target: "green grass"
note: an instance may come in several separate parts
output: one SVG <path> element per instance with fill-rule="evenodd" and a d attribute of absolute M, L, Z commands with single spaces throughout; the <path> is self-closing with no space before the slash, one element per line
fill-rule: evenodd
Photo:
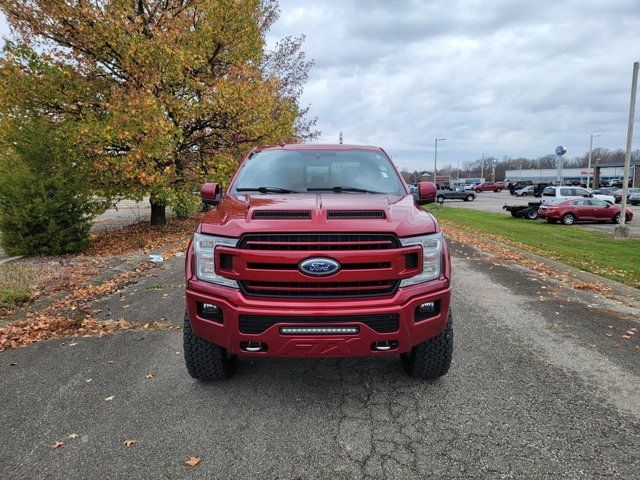
<path fill-rule="evenodd" d="M 535 253 L 540 255 L 635 287 L 640 289 L 640 239 L 616 239 L 610 234 L 591 231 L 575 226 L 568 227 L 560 224 L 553 225 L 542 221 L 531 221 L 504 215 L 451 207 L 439 208 L 433 205 L 428 209 L 445 225 L 462 227 L 467 234 L 471 230 L 491 239 Z"/>
<path fill-rule="evenodd" d="M 14 264 L 5 264 L 0 266 L 0 308 L 20 305 L 31 300 L 31 287 L 33 280 L 33 275 L 28 268 Z"/>

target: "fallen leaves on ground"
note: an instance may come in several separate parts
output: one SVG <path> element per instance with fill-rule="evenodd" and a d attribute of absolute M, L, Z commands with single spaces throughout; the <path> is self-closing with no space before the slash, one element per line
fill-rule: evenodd
<path fill-rule="evenodd" d="M 155 376 L 151 373 L 147 373 L 145 377 L 147 379 L 153 379 L 154 377 Z"/>
<path fill-rule="evenodd" d="M 203 213 L 197 213 L 186 219 L 179 219 L 175 217 L 168 219 L 166 224 L 162 226 L 151 226 L 149 222 L 142 222 L 92 234 L 90 245 L 85 254 L 90 255 L 113 256 L 140 250 L 150 252 L 161 247 L 178 241 L 184 237 L 192 234 L 202 219 Z M 167 255 L 183 250 L 182 246 L 171 253 L 167 253 Z"/>
<path fill-rule="evenodd" d="M 77 288 L 63 298 L 53 298 L 49 306 L 36 312 L 28 311 L 25 319 L 0 327 L 0 352 L 8 348 L 16 348 L 47 339 L 52 339 L 74 335 L 103 335 L 110 334 L 116 331 L 138 329 L 143 327 L 139 324 L 122 319 L 116 320 L 103 320 L 94 318 L 88 305 L 93 301 L 113 293 L 121 288 L 137 275 L 156 266 L 148 262 L 143 262 L 130 272 L 126 272 L 98 284 L 91 284 Z M 147 325 L 147 329 L 172 329 L 180 327 L 160 322 Z"/>
<path fill-rule="evenodd" d="M 126 440 L 124 440 L 123 444 L 127 447 L 129 447 L 135 444 L 136 442 L 136 440 L 128 439 Z"/>
<path fill-rule="evenodd" d="M 60 447 L 64 445 L 64 441 L 55 441 L 51 446 L 51 448 L 55 449 Z"/>
<path fill-rule="evenodd" d="M 192 468 L 196 467 L 200 462 L 202 458 L 193 456 L 191 457 L 189 457 L 185 462 L 186 465 Z"/>
<path fill-rule="evenodd" d="M 540 256 L 549 257 L 548 252 L 538 251 L 530 246 L 511 241 L 476 230 L 471 227 L 440 219 L 439 221 L 442 229 L 446 236 L 458 242 L 475 247 L 486 253 L 492 254 L 504 260 L 518 264 L 544 276 L 561 282 L 576 289 L 604 294 L 610 293 L 613 289 L 598 282 L 575 281 L 568 274 L 546 264 L 529 258 L 525 255 L 514 250 L 514 248 L 529 251 Z M 482 236 L 486 237 L 489 241 L 483 240 Z"/>
<path fill-rule="evenodd" d="M 115 399 L 115 395 L 112 395 L 107 397 L 106 396 L 105 401 L 111 401 Z"/>

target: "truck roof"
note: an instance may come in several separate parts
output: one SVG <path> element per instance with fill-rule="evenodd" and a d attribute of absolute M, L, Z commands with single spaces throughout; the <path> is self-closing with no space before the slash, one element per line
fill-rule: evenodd
<path fill-rule="evenodd" d="M 255 147 L 252 151 L 277 150 L 281 149 L 288 150 L 354 150 L 377 151 L 384 151 L 381 147 L 362 145 L 332 144 L 286 144 L 284 145 L 274 145 Z"/>

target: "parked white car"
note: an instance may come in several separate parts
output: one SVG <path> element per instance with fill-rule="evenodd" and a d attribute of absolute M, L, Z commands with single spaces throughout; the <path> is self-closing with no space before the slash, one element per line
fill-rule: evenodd
<path fill-rule="evenodd" d="M 558 200 L 564 200 L 572 198 L 590 197 L 609 202 L 615 205 L 615 199 L 613 195 L 595 194 L 585 188 L 570 186 L 549 186 L 544 189 L 541 198 L 541 203 L 549 203 Z"/>
<path fill-rule="evenodd" d="M 517 196 L 526 196 L 531 195 L 531 197 L 534 193 L 534 187 L 533 185 L 529 185 L 517 190 L 513 193 Z"/>

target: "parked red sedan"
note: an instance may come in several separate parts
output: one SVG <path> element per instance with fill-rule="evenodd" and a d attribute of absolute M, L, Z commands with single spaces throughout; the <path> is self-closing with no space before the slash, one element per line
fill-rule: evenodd
<path fill-rule="evenodd" d="M 505 188 L 504 182 L 483 182 L 485 183 L 475 184 L 472 188 L 476 193 L 481 192 L 487 191 L 500 192 Z"/>
<path fill-rule="evenodd" d="M 538 211 L 539 218 L 546 218 L 547 222 L 554 223 L 560 221 L 566 225 L 571 225 L 578 221 L 612 221 L 615 223 L 619 223 L 621 211 L 620 207 L 603 200 L 593 199 L 575 199 L 570 199 L 555 201 L 541 206 Z M 633 213 L 627 209 L 626 212 L 626 222 L 632 221 Z"/>

